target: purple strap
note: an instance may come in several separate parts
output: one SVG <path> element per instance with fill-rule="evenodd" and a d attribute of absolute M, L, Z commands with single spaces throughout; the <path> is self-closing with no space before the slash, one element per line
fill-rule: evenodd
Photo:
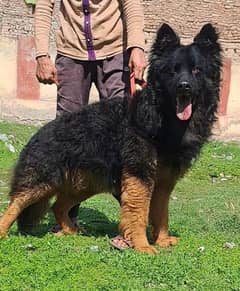
<path fill-rule="evenodd" d="M 96 60 L 95 52 L 93 46 L 92 38 L 91 25 L 90 9 L 89 0 L 83 0 L 83 4 L 84 22 L 84 31 L 86 40 L 86 44 L 88 53 L 88 59 L 91 60 Z"/>

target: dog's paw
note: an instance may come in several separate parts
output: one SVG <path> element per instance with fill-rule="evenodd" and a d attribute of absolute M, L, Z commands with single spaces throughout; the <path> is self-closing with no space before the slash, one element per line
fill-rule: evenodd
<path fill-rule="evenodd" d="M 179 239 L 177 237 L 171 236 L 167 236 L 169 237 L 160 238 L 156 240 L 155 245 L 159 246 L 160 247 L 165 248 L 176 245 L 177 244 Z"/>
<path fill-rule="evenodd" d="M 140 246 L 138 247 L 134 247 L 135 250 L 139 252 L 150 254 L 158 254 L 158 252 L 154 247 L 148 246 L 144 246 L 140 247 Z"/>
<path fill-rule="evenodd" d="M 76 228 L 77 229 L 73 229 L 67 228 L 67 229 L 56 231 L 58 232 L 53 232 L 53 235 L 56 237 L 60 237 L 66 235 L 77 235 L 78 233 L 78 229 Z"/>
<path fill-rule="evenodd" d="M 60 232 L 61 233 L 70 234 L 79 234 L 86 235 L 87 233 L 86 229 L 76 221 L 74 219 L 73 221 L 73 226 L 68 228 L 64 230 L 62 230 L 61 226 L 58 224 L 57 223 L 52 226 L 49 231 L 53 233 L 54 234 L 58 234 L 55 236 L 61 236 Z"/>
<path fill-rule="evenodd" d="M 52 232 L 53 236 L 57 237 L 61 237 L 65 235 L 61 229 L 60 231 L 54 232 Z"/>
<path fill-rule="evenodd" d="M 0 229 L 0 240 L 3 239 L 8 236 L 8 233 L 5 231 Z"/>

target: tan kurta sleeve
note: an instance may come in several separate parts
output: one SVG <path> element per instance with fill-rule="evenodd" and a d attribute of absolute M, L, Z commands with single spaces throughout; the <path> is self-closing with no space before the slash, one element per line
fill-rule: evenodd
<path fill-rule="evenodd" d="M 144 26 L 144 18 L 143 7 L 139 0 L 122 0 L 123 10 L 127 28 L 127 48 L 135 47 L 139 47 L 143 49 L 145 48 Z"/>
<path fill-rule="evenodd" d="M 36 53 L 36 57 L 43 55 L 47 55 L 48 54 L 49 46 L 49 42 L 50 32 L 52 21 L 53 8 L 54 4 L 54 0 L 37 0 L 35 14 L 35 37 Z"/>

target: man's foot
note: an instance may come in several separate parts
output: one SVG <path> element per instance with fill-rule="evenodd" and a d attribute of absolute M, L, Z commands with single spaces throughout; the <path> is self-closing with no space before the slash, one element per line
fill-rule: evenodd
<path fill-rule="evenodd" d="M 110 245 L 116 249 L 121 250 L 121 251 L 126 249 L 133 248 L 132 242 L 129 240 L 124 239 L 121 235 L 117 235 L 117 236 L 111 239 L 109 243 L 110 243 Z"/>

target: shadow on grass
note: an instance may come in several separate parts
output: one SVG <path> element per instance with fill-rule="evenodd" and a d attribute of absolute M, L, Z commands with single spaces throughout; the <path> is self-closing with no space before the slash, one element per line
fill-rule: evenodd
<path fill-rule="evenodd" d="M 106 235 L 111 238 L 119 234 L 118 225 L 119 221 L 114 221 L 110 220 L 105 214 L 96 209 L 85 207 L 80 207 L 79 211 L 78 220 L 81 226 L 83 226 L 87 233 L 82 236 L 93 236 L 97 238 L 100 237 L 105 237 Z M 40 238 L 44 237 L 47 233 L 51 233 L 51 228 L 55 223 L 55 219 L 53 214 L 50 209 L 48 213 L 40 224 L 36 225 L 32 231 L 21 235 L 28 235 Z M 149 225 L 147 228 L 147 235 L 151 243 L 153 243 L 151 232 L 151 228 Z M 168 235 L 179 237 L 179 233 L 175 230 L 170 230 Z M 15 231 L 13 235 L 19 233 Z"/>
<path fill-rule="evenodd" d="M 79 213 L 80 220 L 80 224 L 83 224 L 85 229 L 87 230 L 87 234 L 91 236 L 99 237 L 107 235 L 111 237 L 112 236 L 116 235 L 118 232 L 118 222 L 112 221 L 110 221 L 106 215 L 99 211 L 98 210 L 89 208 L 81 207 Z"/>
<path fill-rule="evenodd" d="M 79 212 L 79 216 L 78 220 L 79 220 L 81 226 L 83 226 L 87 233 L 83 235 L 86 236 L 103 237 L 107 235 L 110 237 L 115 236 L 118 232 L 118 222 L 110 221 L 106 215 L 99 211 L 95 209 L 83 207 L 80 207 Z M 28 235 L 35 236 L 40 238 L 45 236 L 50 230 L 55 223 L 55 219 L 53 214 L 50 210 L 47 216 L 43 220 L 40 224 L 36 225 L 33 230 L 32 230 L 27 233 L 21 235 Z M 12 234 L 16 234 L 19 232 L 15 232 Z"/>

